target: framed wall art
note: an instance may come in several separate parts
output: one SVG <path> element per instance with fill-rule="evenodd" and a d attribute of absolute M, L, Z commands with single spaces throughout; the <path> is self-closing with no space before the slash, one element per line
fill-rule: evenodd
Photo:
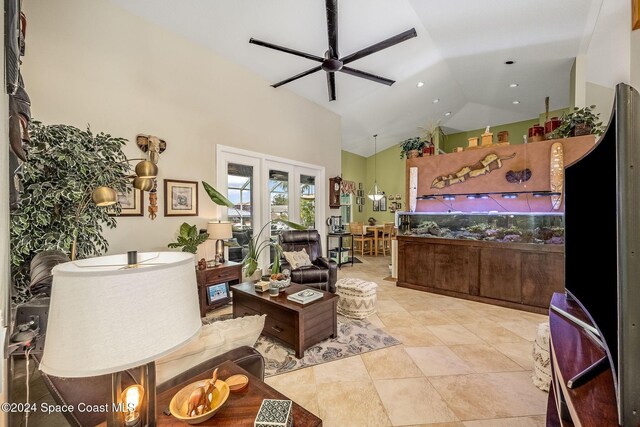
<path fill-rule="evenodd" d="M 380 201 L 373 200 L 372 203 L 373 205 L 372 210 L 375 211 L 379 211 L 380 209 Z"/>
<path fill-rule="evenodd" d="M 388 197 L 384 196 L 379 200 L 379 211 L 386 211 L 387 209 L 387 198 Z"/>
<path fill-rule="evenodd" d="M 115 211 L 110 211 L 108 215 L 115 216 L 144 216 L 144 199 L 142 190 L 133 188 L 132 191 L 126 193 L 122 192 L 117 192 L 117 201 L 122 209 L 118 215 Z"/>
<path fill-rule="evenodd" d="M 198 216 L 198 181 L 185 181 L 164 179 L 164 216 Z"/>

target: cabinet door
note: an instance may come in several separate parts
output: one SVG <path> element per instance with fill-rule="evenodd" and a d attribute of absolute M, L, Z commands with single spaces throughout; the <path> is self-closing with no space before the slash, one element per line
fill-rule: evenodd
<path fill-rule="evenodd" d="M 398 241 L 398 259 L 399 263 L 398 280 L 404 282 L 414 285 L 421 286 L 433 286 L 433 279 L 434 275 L 433 260 L 434 246 L 421 243 L 404 242 Z"/>
<path fill-rule="evenodd" d="M 491 249 L 481 248 L 480 253 L 479 280 L 479 290 L 481 296 L 519 303 L 521 303 L 521 253 L 516 251 L 501 249 Z"/>
<path fill-rule="evenodd" d="M 468 248 L 455 245 L 441 245 L 433 244 L 434 251 L 433 255 L 434 259 L 434 282 L 430 285 L 436 288 L 446 290 L 469 294 L 470 273 L 470 269 L 477 269 L 477 265 L 470 266 L 469 256 L 470 252 Z"/>
<path fill-rule="evenodd" d="M 564 258 L 562 253 L 522 253 L 522 303 L 540 307 L 548 307 L 552 296 L 554 292 L 564 292 Z"/>

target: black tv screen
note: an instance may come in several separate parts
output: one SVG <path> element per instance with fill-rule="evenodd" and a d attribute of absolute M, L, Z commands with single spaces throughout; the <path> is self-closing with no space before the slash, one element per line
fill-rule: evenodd
<path fill-rule="evenodd" d="M 581 159 L 566 168 L 565 175 L 565 285 L 568 295 L 576 300 L 589 315 L 603 342 L 613 371 L 617 396 L 620 424 L 626 426 L 640 426 L 640 172 L 640 94 L 626 83 L 616 86 L 616 98 L 611 119 L 605 132 L 594 148 Z"/>

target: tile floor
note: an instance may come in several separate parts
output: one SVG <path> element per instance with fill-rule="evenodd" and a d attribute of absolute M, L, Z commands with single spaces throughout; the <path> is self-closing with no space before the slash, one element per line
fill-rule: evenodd
<path fill-rule="evenodd" d="M 356 277 L 378 283 L 378 313 L 368 319 L 401 341 L 400 345 L 268 378 L 266 382 L 321 418 L 325 427 L 344 426 L 514 427 L 544 426 L 547 395 L 531 383 L 532 359 L 531 354 L 538 324 L 546 320 L 545 316 L 396 287 L 394 283 L 381 279 L 389 275 L 389 257 L 364 257 L 362 264 L 343 266 L 337 277 Z"/>

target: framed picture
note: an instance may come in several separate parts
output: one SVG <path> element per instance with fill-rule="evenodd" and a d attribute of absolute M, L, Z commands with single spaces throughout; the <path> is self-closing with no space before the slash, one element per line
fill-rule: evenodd
<path fill-rule="evenodd" d="M 388 196 L 388 201 L 393 201 L 394 199 L 394 195 L 392 194 Z"/>
<path fill-rule="evenodd" d="M 359 183 L 358 186 L 359 190 L 363 190 L 363 183 Z"/>
<path fill-rule="evenodd" d="M 185 181 L 164 179 L 164 202 L 165 206 L 164 213 L 165 216 L 198 216 L 198 181 Z"/>
<path fill-rule="evenodd" d="M 120 205 L 121 209 L 119 216 L 144 216 L 144 199 L 142 190 L 133 188 L 132 191 L 126 193 L 122 192 L 117 192 L 117 201 Z M 109 212 L 109 215 L 116 216 L 115 210 L 114 212 Z"/>
<path fill-rule="evenodd" d="M 219 302 L 228 302 L 229 294 L 228 284 L 227 282 L 218 284 L 208 286 L 207 291 L 207 300 L 209 305 Z"/>
<path fill-rule="evenodd" d="M 358 190 L 357 191 L 357 196 L 362 197 L 364 197 L 364 190 L 360 189 Z"/>
<path fill-rule="evenodd" d="M 371 202 L 373 203 L 373 211 L 379 211 L 380 209 L 380 201 L 373 200 L 375 201 Z"/>
<path fill-rule="evenodd" d="M 379 211 L 386 211 L 387 209 L 387 200 L 386 196 L 383 196 L 379 201 Z"/>

